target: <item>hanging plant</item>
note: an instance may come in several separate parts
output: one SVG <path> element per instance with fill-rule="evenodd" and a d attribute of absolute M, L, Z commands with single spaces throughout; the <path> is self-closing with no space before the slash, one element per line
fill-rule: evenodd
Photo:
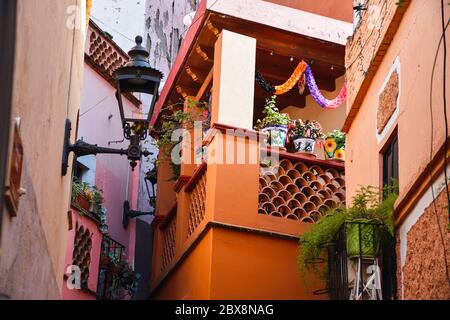
<path fill-rule="evenodd" d="M 160 130 L 153 130 L 154 136 L 156 136 L 155 141 L 156 146 L 167 155 L 171 155 L 174 147 L 181 143 L 181 137 L 179 141 L 173 141 L 172 137 L 174 132 L 179 129 L 193 129 L 195 121 L 202 121 L 203 128 L 208 127 L 210 122 L 209 103 L 196 101 L 187 98 L 185 106 L 187 111 L 179 110 L 174 111 L 169 115 L 162 116 L 163 121 Z M 181 166 L 170 160 L 173 174 L 170 181 L 177 181 L 180 175 Z M 165 107 L 171 111 L 172 107 Z"/>
<path fill-rule="evenodd" d="M 339 232 L 344 225 L 347 225 L 346 234 L 347 241 L 346 244 L 348 256 L 355 255 L 359 255 L 361 249 L 363 256 L 373 256 L 376 252 L 381 240 L 380 235 L 375 235 L 372 226 L 374 223 L 379 224 L 392 236 L 394 235 L 394 227 L 393 210 L 397 195 L 393 186 L 383 188 L 383 193 L 376 188 L 368 186 L 360 188 L 353 199 L 353 204 L 351 208 L 339 207 L 329 211 L 306 233 L 300 238 L 300 254 L 298 258 L 300 273 L 304 279 L 307 272 L 312 272 L 326 279 L 327 275 L 327 270 L 320 269 L 317 262 L 323 261 L 326 257 L 326 247 L 335 241 Z M 387 194 L 387 197 L 382 201 L 382 194 Z M 362 225 L 361 234 L 358 225 Z"/>

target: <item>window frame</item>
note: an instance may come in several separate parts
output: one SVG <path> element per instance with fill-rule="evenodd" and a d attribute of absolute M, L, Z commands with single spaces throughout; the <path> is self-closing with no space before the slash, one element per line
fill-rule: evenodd
<path fill-rule="evenodd" d="M 1 233 L 4 207 L 5 203 L 5 182 L 10 129 L 12 102 L 13 84 L 14 62 L 16 34 L 16 24 L 17 0 L 2 0 L 0 3 L 0 88 L 0 96 L 3 97 L 0 107 L 0 235 Z"/>
<path fill-rule="evenodd" d="M 398 184 L 399 180 L 399 146 L 398 131 L 396 127 L 391 135 L 384 145 L 382 150 L 380 151 L 381 167 L 381 175 L 380 180 L 382 188 L 386 185 L 392 185 L 392 179 L 394 179 Z M 389 152 L 389 156 L 393 156 L 388 164 L 388 158 L 386 158 Z"/>

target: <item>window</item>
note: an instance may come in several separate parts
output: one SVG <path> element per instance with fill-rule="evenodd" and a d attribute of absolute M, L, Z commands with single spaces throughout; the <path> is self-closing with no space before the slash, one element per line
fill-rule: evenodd
<path fill-rule="evenodd" d="M 87 172 L 90 169 L 78 161 L 76 161 L 74 167 L 74 179 L 77 181 L 83 181 L 83 177 Z"/>
<path fill-rule="evenodd" d="M 0 231 L 1 229 L 4 198 L 4 185 L 7 153 L 10 128 L 12 87 L 14 58 L 15 38 L 16 12 L 17 0 L 2 0 L 0 3 L 0 95 L 2 102 L 0 109 Z"/>
<path fill-rule="evenodd" d="M 399 177 L 399 168 L 398 145 L 398 138 L 396 132 L 393 137 L 388 144 L 383 154 L 383 186 L 392 186 L 396 183 L 398 183 Z"/>

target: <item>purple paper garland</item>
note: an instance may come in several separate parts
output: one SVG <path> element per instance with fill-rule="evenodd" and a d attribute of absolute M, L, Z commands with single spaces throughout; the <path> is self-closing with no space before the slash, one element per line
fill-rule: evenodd
<path fill-rule="evenodd" d="M 317 85 L 313 74 L 311 69 L 309 65 L 308 65 L 305 71 L 306 78 L 306 82 L 308 86 L 310 92 L 315 101 L 319 104 L 319 106 L 325 109 L 335 109 L 344 103 L 347 97 L 347 92 L 346 81 L 344 84 L 338 96 L 333 100 L 329 100 L 323 96 L 320 90 Z"/>

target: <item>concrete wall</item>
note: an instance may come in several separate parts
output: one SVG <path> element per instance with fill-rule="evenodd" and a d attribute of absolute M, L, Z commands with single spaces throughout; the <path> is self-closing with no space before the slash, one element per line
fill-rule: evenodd
<path fill-rule="evenodd" d="M 196 11 L 199 0 L 146 0 L 145 16 L 146 40 L 147 47 L 150 53 L 151 65 L 164 73 L 166 79 L 178 53 L 179 48 L 189 26 L 184 25 L 183 20 L 186 15 Z"/>
<path fill-rule="evenodd" d="M 64 269 L 66 273 L 68 267 L 73 265 L 73 261 L 74 243 L 78 227 L 83 226 L 84 230 L 88 230 L 91 235 L 92 246 L 90 252 L 89 278 L 88 279 L 87 290 L 82 289 L 78 290 L 76 289 L 70 290 L 68 285 L 63 285 L 62 294 L 62 299 L 67 300 L 95 300 L 98 282 L 99 268 L 102 241 L 103 237 L 98 228 L 98 224 L 90 218 L 80 214 L 74 209 L 72 209 L 72 224 L 73 228 L 68 232 L 67 251 Z"/>
<path fill-rule="evenodd" d="M 346 21 L 351 23 L 353 20 L 353 0 L 323 0 L 319 1 L 299 0 L 263 0 L 265 1 L 294 8 L 297 9 L 329 17 L 335 19 Z"/>
<path fill-rule="evenodd" d="M 430 96 L 431 85 L 430 81 L 434 59 L 441 34 L 440 7 L 438 1 L 419 0 L 412 2 L 403 19 L 393 41 L 388 50 L 365 97 L 360 109 L 349 131 L 347 151 L 347 181 L 348 199 L 352 198 L 359 184 L 379 186 L 381 172 L 379 154 L 388 139 L 397 126 L 399 131 L 400 197 L 406 193 L 430 160 L 431 138 Z M 381 136 L 377 135 L 377 111 L 378 97 L 392 69 L 398 66 L 400 79 L 399 110 L 393 117 L 389 126 Z M 438 59 L 433 86 L 433 105 L 434 111 L 433 149 L 434 155 L 444 141 L 444 118 L 442 114 L 442 85 L 443 84 L 442 47 Z M 360 71 L 351 77 L 364 77 Z M 450 15 L 450 8 L 447 8 L 447 15 Z M 353 86 L 350 78 L 349 86 Z M 418 52 L 417 47 L 423 48 Z"/>
<path fill-rule="evenodd" d="M 145 0 L 94 0 L 92 8 L 92 20 L 96 23 L 105 31 L 112 35 L 115 42 L 126 52 L 128 52 L 134 44 L 134 40 L 137 35 L 143 35 L 145 23 Z"/>
<path fill-rule="evenodd" d="M 367 89 L 360 90 L 362 84 L 367 76 L 357 64 L 351 65 L 348 71 L 349 90 L 348 109 L 359 103 L 358 96 L 362 93 L 361 105 L 350 127 L 348 137 L 346 170 L 347 200 L 351 199 L 360 185 L 380 186 L 382 177 L 381 152 L 396 129 L 398 132 L 400 198 L 396 205 L 408 200 L 406 207 L 402 206 L 402 215 L 398 225 L 397 263 L 398 267 L 398 299 L 450 299 L 444 262 L 450 258 L 444 256 L 444 246 L 448 249 L 448 211 L 445 193 L 439 188 L 444 182 L 443 174 L 434 181 L 434 201 L 430 187 L 420 190 L 427 182 L 428 176 L 426 168 L 432 158 L 444 144 L 445 130 L 442 101 L 443 81 L 443 54 L 442 45 L 438 57 L 433 84 L 431 78 L 434 59 L 442 32 L 440 1 L 415 0 L 411 2 L 401 21 L 395 21 L 393 12 L 396 8 L 388 7 L 386 25 L 391 18 L 398 31 L 389 31 L 393 37 L 392 43 L 382 45 L 381 51 L 384 56 L 378 56 L 372 61 L 372 65 L 379 64 L 378 70 L 372 68 L 369 72 L 375 72 L 374 77 Z M 394 70 L 399 76 L 398 87 L 399 93 L 396 108 L 382 133 L 378 133 L 377 124 L 380 96 Z M 362 54 L 363 69 L 368 66 L 377 32 L 386 32 L 388 26 L 384 25 L 374 32 L 374 39 L 370 38 L 371 31 L 363 24 L 359 32 L 365 40 L 370 39 Z M 358 43 L 350 41 L 347 51 L 347 61 L 351 61 L 361 50 Z M 433 116 L 430 111 L 430 93 L 433 89 L 432 100 Z M 375 6 L 382 1 L 372 0 L 368 4 Z M 450 16 L 450 7 L 446 6 L 446 17 Z M 421 183 L 420 188 L 412 186 L 417 182 Z M 426 173 L 426 178 L 419 178 L 422 173 Z M 417 196 L 417 201 L 410 205 L 411 199 L 415 200 Z M 437 165 L 430 170 L 437 170 Z"/>
<path fill-rule="evenodd" d="M 82 87 L 85 34 L 83 19 L 85 15 L 86 2 L 69 0 L 19 0 L 18 5 L 16 54 L 12 108 L 12 116 L 22 118 L 21 132 L 24 148 L 24 164 L 22 178 L 22 185 L 28 192 L 21 200 L 18 216 L 12 219 L 6 211 L 3 215 L 0 264 L 0 293 L 12 299 L 59 299 L 61 294 L 67 235 L 67 217 L 71 179 L 70 175 L 61 177 L 61 160 L 65 122 L 67 117 L 75 123 L 80 101 Z M 73 4 L 78 4 L 81 11 L 77 19 L 80 29 L 68 28 L 68 24 L 74 19 L 67 13 Z"/>

